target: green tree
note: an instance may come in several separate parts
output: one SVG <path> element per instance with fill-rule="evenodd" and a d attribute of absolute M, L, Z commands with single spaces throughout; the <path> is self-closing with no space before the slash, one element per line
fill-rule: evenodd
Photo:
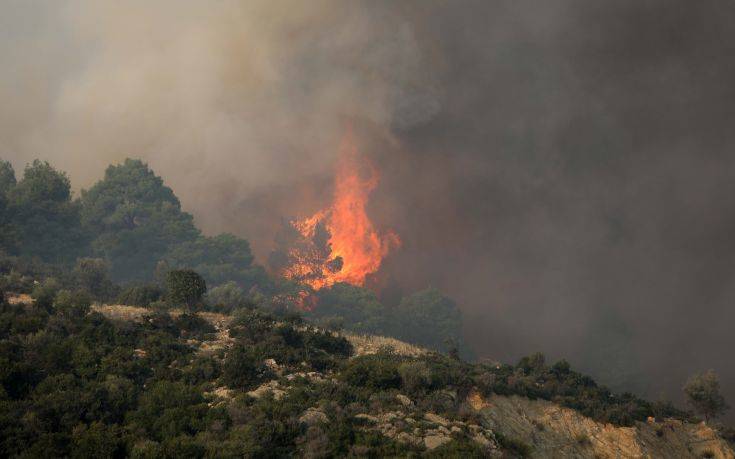
<path fill-rule="evenodd" d="M 209 305 L 225 309 L 229 311 L 240 306 L 247 306 L 248 304 L 247 297 L 241 288 L 234 281 L 230 281 L 209 290 L 207 294 L 207 301 Z"/>
<path fill-rule="evenodd" d="M 167 274 L 166 281 L 168 300 L 176 304 L 182 304 L 190 309 L 200 302 L 207 289 L 205 280 L 199 274 L 192 270 L 186 269 L 181 270 L 172 270 Z"/>
<path fill-rule="evenodd" d="M 395 319 L 393 323 L 393 335 L 405 341 L 436 349 L 447 351 L 455 347 L 462 350 L 462 319 L 461 312 L 452 300 L 444 296 L 437 289 L 431 288 L 413 294 L 404 298 L 395 310 Z"/>
<path fill-rule="evenodd" d="M 91 300 L 87 292 L 79 291 L 72 292 L 68 290 L 60 290 L 56 296 L 54 303 L 54 309 L 60 314 L 68 318 L 77 319 L 83 318 L 90 310 L 91 304 Z"/>
<path fill-rule="evenodd" d="M 8 204 L 8 194 L 16 185 L 16 179 L 14 170 L 11 164 L 6 161 L 0 160 L 0 248 L 8 252 L 12 252 L 16 250 L 18 243 L 18 237 L 17 230 L 11 218 L 11 213 Z"/>
<path fill-rule="evenodd" d="M 192 241 L 185 242 L 172 249 L 165 259 L 169 266 L 173 268 L 190 268 L 200 273 L 211 286 L 221 285 L 229 281 L 234 281 L 246 291 L 257 285 L 261 287 L 269 282 L 267 275 L 262 267 L 253 265 L 253 256 L 248 241 L 229 234 L 223 234 L 213 237 L 200 237 Z"/>
<path fill-rule="evenodd" d="M 322 289 L 318 292 L 318 307 L 313 311 L 308 316 L 321 321 L 341 321 L 346 329 L 363 333 L 388 334 L 388 311 L 378 300 L 372 292 L 364 288 L 344 283 L 338 283 L 328 288 Z"/>
<path fill-rule="evenodd" d="M 81 207 L 82 224 L 92 234 L 96 235 L 91 245 L 95 252 L 107 258 L 112 264 L 112 276 L 118 280 L 143 280 L 152 277 L 157 262 L 178 244 L 195 240 L 200 232 L 194 227 L 192 215 L 182 212 L 179 200 L 170 188 L 164 185 L 163 180 L 139 160 L 126 159 L 124 163 L 108 167 L 104 178 L 88 190 L 82 190 Z"/>
<path fill-rule="evenodd" d="M 10 186 L 12 182 L 7 171 L 7 166 L 0 167 L 0 174 L 5 176 L 3 186 L 7 188 L 5 209 L 6 217 L 12 222 L 13 232 L 17 238 L 17 246 L 9 248 L 8 252 L 30 257 L 36 257 L 49 262 L 72 262 L 85 247 L 86 240 L 80 224 L 80 207 L 78 201 L 72 201 L 70 182 L 65 173 L 56 170 L 47 162 L 36 160 L 25 168 L 23 178 L 14 186 Z"/>
<path fill-rule="evenodd" d="M 116 292 L 116 287 L 109 277 L 109 265 L 106 260 L 98 258 L 79 258 L 73 272 L 74 277 L 78 287 L 88 292 L 96 298 L 100 300 L 107 300 L 113 297 Z"/>
<path fill-rule="evenodd" d="M 729 407 L 720 392 L 720 383 L 717 374 L 712 370 L 708 370 L 707 372 L 695 375 L 690 378 L 683 388 L 689 402 L 694 409 L 705 417 L 705 421 L 715 418 L 724 413 Z"/>
<path fill-rule="evenodd" d="M 8 193 L 11 189 L 15 187 L 16 183 L 16 178 L 14 169 L 9 161 L 0 160 L 0 195 L 4 195 Z"/>

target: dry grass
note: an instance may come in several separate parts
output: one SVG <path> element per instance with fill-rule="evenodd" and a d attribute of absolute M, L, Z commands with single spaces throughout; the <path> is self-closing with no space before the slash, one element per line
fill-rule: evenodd
<path fill-rule="evenodd" d="M 8 303 L 13 305 L 22 304 L 32 304 L 34 301 L 32 297 L 28 294 L 24 294 L 8 293 L 6 298 Z"/>
<path fill-rule="evenodd" d="M 343 335 L 354 347 L 356 355 L 365 355 L 378 353 L 381 350 L 386 348 L 390 349 L 397 354 L 412 357 L 417 357 L 428 353 L 427 349 L 412 345 L 396 339 L 387 337 L 370 335 L 362 335 L 346 333 Z"/>
<path fill-rule="evenodd" d="M 141 322 L 144 315 L 149 314 L 151 310 L 141 307 L 121 305 L 96 304 L 92 306 L 92 310 L 101 314 L 110 319 L 117 320 Z"/>

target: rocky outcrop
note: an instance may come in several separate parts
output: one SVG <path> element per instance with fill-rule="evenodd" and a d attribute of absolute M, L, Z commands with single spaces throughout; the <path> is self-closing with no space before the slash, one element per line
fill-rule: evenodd
<path fill-rule="evenodd" d="M 639 422 L 633 427 L 619 427 L 594 421 L 573 410 L 542 400 L 532 400 L 515 396 L 510 397 L 496 396 L 484 399 L 476 392 L 468 397 L 471 405 L 482 414 L 486 426 L 508 438 L 519 440 L 531 447 L 531 456 L 541 458 L 563 457 L 580 458 L 695 458 L 709 457 L 728 459 L 735 458 L 732 448 L 709 427 L 704 424 L 690 424 L 675 420 L 650 420 L 645 423 Z"/>
<path fill-rule="evenodd" d="M 488 454 L 497 449 L 497 443 L 492 431 L 475 424 L 470 424 L 460 421 L 449 420 L 435 413 L 426 413 L 422 416 L 418 413 L 408 413 L 401 411 L 390 411 L 377 414 L 361 413 L 354 417 L 363 422 L 366 429 L 379 431 L 384 435 L 397 441 L 425 448 L 431 450 L 451 441 L 452 439 L 465 437 L 473 440 L 488 451 Z"/>

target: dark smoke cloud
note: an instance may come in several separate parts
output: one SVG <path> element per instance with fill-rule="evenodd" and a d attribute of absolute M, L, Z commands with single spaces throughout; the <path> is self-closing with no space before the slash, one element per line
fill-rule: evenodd
<path fill-rule="evenodd" d="M 282 2 L 190 1 L 33 3 L 10 0 L 0 7 L 0 64 L 5 70 L 0 78 L 0 150 L 18 166 L 36 157 L 51 159 L 83 187 L 98 179 L 107 163 L 132 155 L 146 159 L 173 187 L 207 232 L 232 231 L 252 239 L 260 255 L 266 253 L 280 218 L 312 212 L 329 198 L 331 167 L 345 122 L 354 123 L 364 149 L 384 172 L 370 209 L 377 220 L 401 234 L 405 246 L 387 262 L 385 273 L 406 291 L 435 284 L 457 299 L 468 317 L 467 335 L 480 357 L 510 360 L 537 350 L 568 359 L 615 387 L 674 397 L 690 372 L 715 368 L 730 399 L 735 401 L 735 365 L 729 351 L 735 347 L 735 156 L 735 59 L 735 3 L 715 1 L 700 2 L 635 0 L 530 2 L 526 1 Z"/>

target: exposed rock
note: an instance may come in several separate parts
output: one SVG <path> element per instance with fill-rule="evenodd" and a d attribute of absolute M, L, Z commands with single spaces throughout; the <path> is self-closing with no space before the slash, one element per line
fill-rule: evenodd
<path fill-rule="evenodd" d="M 440 416 L 434 413 L 429 412 L 424 415 L 424 419 L 430 422 L 435 424 L 439 424 L 443 426 L 447 426 L 449 423 L 449 421 L 443 417 Z"/>
<path fill-rule="evenodd" d="M 279 400 L 286 394 L 285 390 L 281 389 L 277 380 L 273 380 L 263 384 L 257 388 L 251 391 L 247 392 L 247 395 L 257 399 L 262 397 L 268 393 L 272 393 L 275 400 Z"/>
<path fill-rule="evenodd" d="M 451 437 L 443 435 L 430 435 L 425 437 L 424 438 L 424 444 L 427 450 L 432 450 L 450 441 L 451 441 Z"/>
<path fill-rule="evenodd" d="M 402 394 L 398 394 L 397 393 L 396 398 L 404 407 L 410 407 L 414 404 L 413 403 L 410 398 Z"/>
<path fill-rule="evenodd" d="M 306 410 L 299 418 L 299 422 L 306 424 L 310 426 L 315 425 L 319 423 L 325 423 L 329 420 L 326 414 L 320 410 L 312 407 Z"/>
<path fill-rule="evenodd" d="M 217 397 L 227 399 L 231 399 L 232 397 L 232 390 L 225 387 L 217 387 L 210 393 L 213 395 Z"/>
<path fill-rule="evenodd" d="M 397 435 L 395 439 L 400 442 L 410 444 L 416 446 L 420 446 L 424 444 L 423 438 L 412 435 L 406 432 L 402 432 Z"/>
<path fill-rule="evenodd" d="M 543 458 L 562 457 L 591 457 L 608 458 L 631 457 L 655 457 L 698 458 L 706 456 L 727 459 L 735 458 L 732 448 L 709 427 L 704 424 L 693 424 L 667 419 L 656 422 L 638 422 L 632 427 L 620 427 L 595 421 L 582 415 L 578 412 L 543 400 L 531 400 L 521 397 L 493 396 L 485 400 L 478 394 L 470 394 L 470 403 L 479 410 L 488 426 L 507 437 L 519 440 L 529 445 L 533 451 L 533 457 Z M 483 432 L 486 439 L 492 438 L 490 432 Z M 665 435 L 656 434 L 663 429 Z M 475 441 L 482 441 L 474 436 Z"/>
<path fill-rule="evenodd" d="M 460 427 L 456 426 L 452 426 L 450 430 L 452 434 L 453 433 L 461 433 L 462 431 L 462 429 Z"/>
<path fill-rule="evenodd" d="M 292 381 L 297 378 L 301 377 L 313 382 L 320 382 L 325 381 L 324 374 L 317 372 L 299 372 L 286 375 L 286 380 Z"/>
<path fill-rule="evenodd" d="M 359 419 L 367 421 L 373 423 L 377 423 L 380 421 L 378 417 L 369 414 L 363 413 L 361 413 L 354 416 L 357 419 Z"/>

